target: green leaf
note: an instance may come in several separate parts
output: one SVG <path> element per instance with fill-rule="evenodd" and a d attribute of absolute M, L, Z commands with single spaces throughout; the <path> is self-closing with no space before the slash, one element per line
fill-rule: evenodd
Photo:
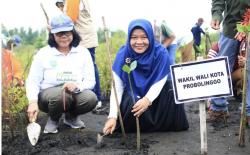
<path fill-rule="evenodd" d="M 123 65 L 122 70 L 127 73 L 130 74 L 131 71 L 129 66 L 127 65 Z"/>
<path fill-rule="evenodd" d="M 250 32 L 250 25 L 249 23 L 246 27 L 247 31 Z"/>
<path fill-rule="evenodd" d="M 132 62 L 130 66 L 130 71 L 133 71 L 137 66 L 137 61 L 136 60 Z"/>
<path fill-rule="evenodd" d="M 240 24 L 237 24 L 237 31 L 240 32 L 244 32 L 244 26 Z"/>

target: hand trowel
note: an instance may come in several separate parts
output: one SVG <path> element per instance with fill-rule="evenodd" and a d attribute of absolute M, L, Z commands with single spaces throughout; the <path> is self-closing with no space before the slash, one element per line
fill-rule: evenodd
<path fill-rule="evenodd" d="M 30 123 L 29 123 L 27 127 L 27 132 L 30 143 L 34 146 L 35 146 L 38 141 L 41 130 L 41 126 L 37 123 L 34 121 Z"/>

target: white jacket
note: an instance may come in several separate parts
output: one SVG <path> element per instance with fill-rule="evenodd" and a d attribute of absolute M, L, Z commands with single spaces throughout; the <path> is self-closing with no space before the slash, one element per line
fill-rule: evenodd
<path fill-rule="evenodd" d="M 26 83 L 26 93 L 29 101 L 37 101 L 39 92 L 44 89 L 62 84 L 67 82 L 71 82 L 76 84 L 81 91 L 87 89 L 93 89 L 95 85 L 94 65 L 89 51 L 85 48 L 80 46 L 76 47 L 72 47 L 70 52 L 66 56 L 60 52 L 55 48 L 51 48 L 50 46 L 46 46 L 38 51 L 38 52 L 34 57 Z"/>

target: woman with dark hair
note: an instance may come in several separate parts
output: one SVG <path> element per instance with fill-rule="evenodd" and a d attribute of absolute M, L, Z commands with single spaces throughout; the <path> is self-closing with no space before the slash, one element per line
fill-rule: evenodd
<path fill-rule="evenodd" d="M 120 109 L 126 132 L 136 132 L 136 117 L 140 118 L 140 127 L 142 132 L 167 131 L 176 131 L 187 130 L 189 126 L 184 109 L 184 104 L 175 104 L 171 82 L 167 78 L 170 71 L 170 62 L 168 53 L 165 48 L 154 40 L 153 30 L 149 21 L 143 19 L 139 19 L 131 22 L 128 29 L 128 38 L 126 44 L 120 48 L 117 54 L 112 68 L 117 91 L 118 101 L 120 104 Z M 110 113 L 103 129 L 103 134 L 112 134 L 116 127 L 119 131 L 120 127 L 117 121 L 117 107 L 115 103 L 114 90 L 112 87 L 110 102 Z M 137 67 L 129 74 L 130 78 L 128 80 L 128 74 L 122 70 L 124 64 L 129 64 L 135 60 L 137 61 Z M 135 104 L 132 99 L 132 95 L 135 99 Z M 130 86 L 132 86 L 132 92 Z"/>
<path fill-rule="evenodd" d="M 79 44 L 81 40 L 81 39 L 78 33 L 76 32 L 74 28 L 73 28 L 71 32 L 72 33 L 73 39 L 71 43 L 69 45 L 70 47 L 74 46 L 72 47 L 77 47 Z M 58 46 L 58 45 L 55 39 L 54 34 L 50 32 L 49 35 L 48 44 L 50 47 L 54 47 L 57 48 Z"/>
<path fill-rule="evenodd" d="M 68 125 L 72 128 L 83 128 L 85 127 L 84 123 L 80 120 L 79 115 L 89 112 L 96 106 L 97 102 L 96 95 L 91 91 L 95 85 L 95 78 L 93 62 L 90 53 L 86 48 L 79 46 L 80 38 L 74 29 L 73 23 L 69 17 L 63 14 L 55 17 L 51 20 L 51 29 L 48 42 L 49 45 L 41 49 L 35 56 L 31 66 L 26 85 L 26 90 L 29 103 L 28 109 L 27 111 L 30 123 L 36 121 L 39 110 L 48 113 L 49 117 L 43 133 L 57 133 L 59 120 L 63 113 L 65 113 L 64 124 Z"/>

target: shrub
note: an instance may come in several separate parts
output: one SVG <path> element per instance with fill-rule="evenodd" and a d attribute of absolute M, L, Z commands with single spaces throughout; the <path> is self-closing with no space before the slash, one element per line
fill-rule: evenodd
<path fill-rule="evenodd" d="M 108 99 L 111 89 L 111 76 L 109 62 L 108 53 L 106 43 L 100 43 L 96 50 L 96 61 L 99 71 L 100 82 L 102 95 L 104 99 Z M 112 58 L 112 63 L 114 59 L 116 54 L 119 49 L 125 42 L 126 38 L 126 34 L 122 31 L 118 30 L 118 31 L 112 33 L 112 36 L 109 41 L 110 41 L 110 47 Z"/>

